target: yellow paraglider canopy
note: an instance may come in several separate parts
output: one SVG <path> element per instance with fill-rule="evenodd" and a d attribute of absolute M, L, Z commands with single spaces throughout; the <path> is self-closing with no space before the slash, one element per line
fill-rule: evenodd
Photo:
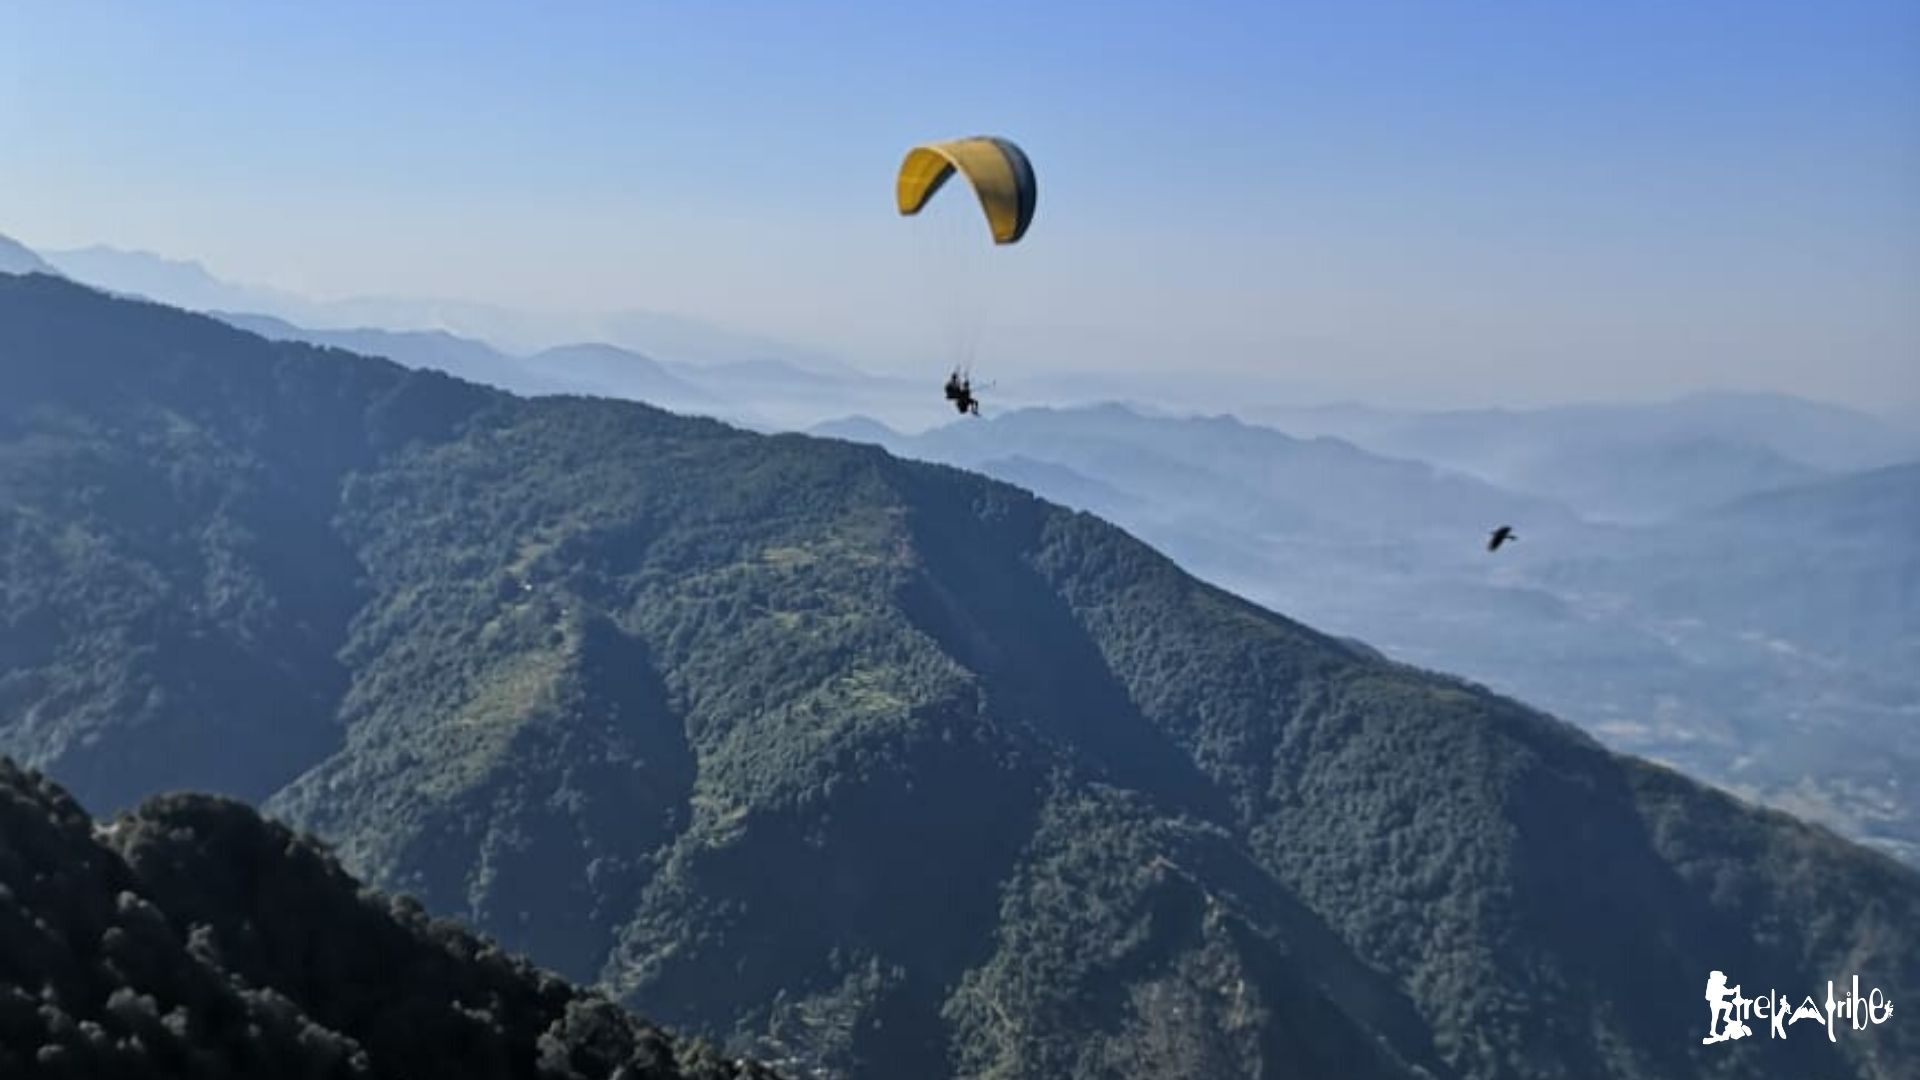
<path fill-rule="evenodd" d="M 901 215 L 916 215 L 957 169 L 972 186 L 985 213 L 996 244 L 1011 244 L 1020 240 L 1029 226 L 1035 209 L 1037 190 L 1033 171 L 1025 154 L 1012 141 L 990 136 L 979 136 L 920 145 L 910 150 L 901 164 L 896 185 L 897 206 Z"/>

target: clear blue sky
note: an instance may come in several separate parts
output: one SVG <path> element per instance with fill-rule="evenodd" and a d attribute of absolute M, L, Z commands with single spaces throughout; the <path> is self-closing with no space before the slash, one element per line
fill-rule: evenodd
<path fill-rule="evenodd" d="M 911 142 L 973 132 L 1002 133 L 1027 146 L 1041 177 L 1040 215 L 1026 243 L 993 256 L 987 355 L 1008 366 L 1210 367 L 1271 373 L 1276 387 L 1446 403 L 1660 395 L 1705 386 L 1773 388 L 1868 404 L 1920 405 L 1920 4 L 1848 2 L 1422 2 L 858 4 L 716 0 L 657 3 L 17 3 L 0 8 L 0 231 L 46 249 L 100 242 L 200 259 L 222 276 L 320 295 L 447 295 L 550 308 L 648 307 L 835 348 L 874 367 L 908 368 L 928 313 L 912 291 L 927 249 L 890 207 L 892 167 Z"/>

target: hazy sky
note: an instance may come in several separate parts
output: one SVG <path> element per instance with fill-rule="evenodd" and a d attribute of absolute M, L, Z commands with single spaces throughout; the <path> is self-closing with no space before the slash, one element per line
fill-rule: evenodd
<path fill-rule="evenodd" d="M 917 370 L 943 322 L 920 286 L 957 219 L 903 222 L 891 210 L 892 169 L 911 142 L 981 131 L 1007 135 L 1028 148 L 1041 180 L 1040 213 L 1025 243 L 981 256 L 982 367 L 1227 368 L 1271 374 L 1275 391 L 1440 403 L 1653 396 L 1711 385 L 1780 389 L 1869 405 L 1920 406 L 1920 3 L 1903 2 L 1167 3 L 828 3 L 740 0 L 592 4 L 171 3 L 16 3 L 0 6 L 0 231 L 45 249 L 101 242 L 200 259 L 221 276 L 323 296 L 380 293 L 446 295 L 549 308 L 647 307 L 831 348 L 878 369 Z"/>

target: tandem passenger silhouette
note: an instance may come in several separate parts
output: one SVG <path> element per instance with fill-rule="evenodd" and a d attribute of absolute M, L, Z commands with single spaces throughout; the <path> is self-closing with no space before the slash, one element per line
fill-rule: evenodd
<path fill-rule="evenodd" d="M 1892 1001 L 1878 988 L 1871 988 L 1866 998 L 1861 996 L 1859 976 L 1853 976 L 1851 989 L 1837 994 L 1834 982 L 1829 980 L 1824 1008 L 1809 994 L 1796 1009 L 1788 997 L 1771 989 L 1756 998 L 1744 997 L 1740 984 L 1729 986 L 1726 974 L 1716 969 L 1709 974 L 1704 995 L 1710 1012 L 1708 1033 L 1701 1043 L 1711 1044 L 1741 1039 L 1756 1034 L 1746 1021 L 1757 1018 L 1768 1023 L 1772 1039 L 1785 1039 L 1791 1025 L 1813 1020 L 1816 1030 L 1823 1028 L 1830 1042 L 1837 1041 L 1837 1031 L 1848 1028 L 1858 1032 L 1887 1021 L 1893 1012 Z"/>

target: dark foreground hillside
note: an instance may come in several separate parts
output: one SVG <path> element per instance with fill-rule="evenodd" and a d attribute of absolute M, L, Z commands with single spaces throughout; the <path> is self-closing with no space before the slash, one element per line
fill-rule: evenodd
<path fill-rule="evenodd" d="M 401 900 L 364 891 L 322 851 L 236 802 L 202 796 L 166 796 L 101 827 L 53 783 L 0 757 L 0 1077 L 357 1078 L 540 1078 L 544 1080 L 715 1080 L 774 1076 L 770 1071 L 679 1043 L 594 994 L 584 993 Z"/>
<path fill-rule="evenodd" d="M 835 441 L 756 435 L 623 402 L 515 397 L 350 354 L 264 340 L 179 311 L 114 300 L 45 277 L 0 277 L 0 744 L 104 808 L 177 787 L 243 795 L 335 844 L 348 867 L 578 979 L 596 980 L 659 1021 L 797 1071 L 864 1078 L 1351 1077 L 1912 1077 L 1920 1074 L 1920 1025 L 1703 1046 L 1707 973 L 1800 996 L 1852 977 L 1904 1001 L 1920 983 L 1920 876 L 1885 858 L 1602 748 L 1551 718 L 1458 681 L 1398 666 L 1199 583 L 1123 532 L 1000 483 Z"/>

